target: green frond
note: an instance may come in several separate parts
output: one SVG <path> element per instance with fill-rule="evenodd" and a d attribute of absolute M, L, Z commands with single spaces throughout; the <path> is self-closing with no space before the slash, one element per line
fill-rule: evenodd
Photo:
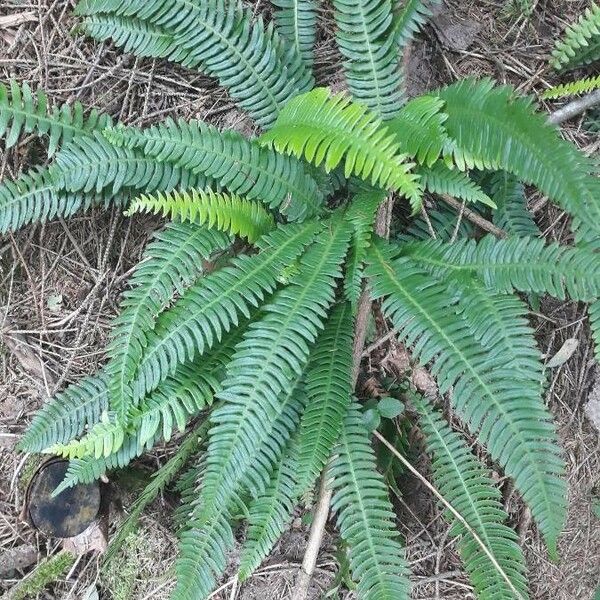
<path fill-rule="evenodd" d="M 336 39 L 339 50 L 345 59 L 343 65 L 347 84 L 353 98 L 386 120 L 392 118 L 400 108 L 402 101 L 401 78 L 398 52 L 394 37 L 390 33 L 390 26 L 392 22 L 392 0 L 333 0 L 334 14 L 337 27 Z"/>
<path fill-rule="evenodd" d="M 396 140 L 400 145 L 401 150 L 419 163 L 431 167 L 441 156 L 448 138 L 444 128 L 444 122 L 447 118 L 443 111 L 444 103 L 441 99 L 434 96 L 421 96 L 411 100 L 403 106 L 395 117 L 385 124 L 390 133 L 396 136 Z"/>
<path fill-rule="evenodd" d="M 542 99 L 551 100 L 560 99 L 591 92 L 600 88 L 600 75 L 580 79 L 556 86 L 545 91 L 541 96 Z"/>
<path fill-rule="evenodd" d="M 143 130 L 131 128 L 115 128 L 104 133 L 115 145 L 133 148 L 160 163 L 168 163 L 191 172 L 213 179 L 230 192 L 239 194 L 250 200 L 259 199 L 273 209 L 277 209 L 291 220 L 300 220 L 317 212 L 323 203 L 323 196 L 312 177 L 306 173 L 301 163 L 295 159 L 283 156 L 246 139 L 239 134 L 231 131 L 221 132 L 214 127 L 199 121 L 175 121 L 168 119 L 163 123 Z"/>
<path fill-rule="evenodd" d="M 558 40 L 552 53 L 552 65 L 556 70 L 569 69 L 588 64 L 600 59 L 600 5 L 593 1 L 591 6 L 579 17 L 578 21 L 567 28 L 562 38 Z"/>
<path fill-rule="evenodd" d="M 314 48 L 316 36 L 317 6 L 315 0 L 272 0 L 272 4 L 276 7 L 273 14 L 276 26 L 281 36 L 291 44 L 308 70 L 312 70 L 314 55 Z"/>
<path fill-rule="evenodd" d="M 346 301 L 334 307 L 310 357 L 306 373 L 306 388 L 309 400 L 306 410 L 302 416 L 297 447 L 297 458 L 296 477 L 299 489 L 304 490 L 312 485 L 327 462 L 335 445 L 350 403 L 352 388 L 352 364 L 353 318 L 350 305 Z"/>
<path fill-rule="evenodd" d="M 398 153 L 399 145 L 382 125 L 382 121 L 361 105 L 353 103 L 343 94 L 331 96 L 327 88 L 317 88 L 308 93 L 293 99 L 284 107 L 272 129 L 258 139 L 264 144 L 273 145 L 278 151 L 293 154 L 317 165 L 324 164 L 326 170 L 331 171 L 344 159 L 345 176 L 355 175 L 378 187 L 391 189 L 400 192 L 408 198 L 414 211 L 420 206 L 422 191 L 418 184 L 418 177 L 410 171 L 414 164 L 404 162 L 406 156 Z"/>
<path fill-rule="evenodd" d="M 471 532 L 447 509 L 443 514 L 452 527 L 450 536 L 460 536 L 458 549 L 478 598 L 482 600 L 512 600 L 516 598 L 527 599 L 526 565 L 516 534 L 506 523 L 508 516 L 503 508 L 501 494 L 485 468 L 472 453 L 469 447 L 461 437 L 448 426 L 443 417 L 424 403 L 415 401 L 428 450 L 433 456 L 432 465 L 434 484 L 445 499 L 465 520 L 497 562 L 497 567 L 483 551 Z"/>
<path fill-rule="evenodd" d="M 100 131 L 112 123 L 111 116 L 97 112 L 94 108 L 86 118 L 83 107 L 79 102 L 75 102 L 72 107 L 66 104 L 50 109 L 48 98 L 42 90 L 37 90 L 34 94 L 26 81 L 20 86 L 12 79 L 8 87 L 0 82 L 0 138 L 4 138 L 6 149 L 12 147 L 23 133 L 33 133 L 39 136 L 49 136 L 48 155 L 52 156 L 60 144 L 64 144 L 77 137 L 86 136 L 95 131 Z"/>
<path fill-rule="evenodd" d="M 158 233 L 146 249 L 142 260 L 130 281 L 131 289 L 125 292 L 120 306 L 121 312 L 114 321 L 107 353 L 111 359 L 106 368 L 109 378 L 110 405 L 117 415 L 119 422 L 123 424 L 127 422 L 133 398 L 131 383 L 141 362 L 147 342 L 147 333 L 153 330 L 157 316 L 168 306 L 176 292 L 180 294 L 200 276 L 204 269 L 204 264 L 214 252 L 226 249 L 231 243 L 231 238 L 223 233 L 211 231 L 186 223 L 169 223 L 166 228 Z"/>
<path fill-rule="evenodd" d="M 440 161 L 429 167 L 421 167 L 417 169 L 417 173 L 421 176 L 421 181 L 426 190 L 435 194 L 448 195 L 465 201 L 471 203 L 480 203 L 493 208 L 497 208 L 495 202 L 465 173 L 456 169 L 450 169 Z"/>
<path fill-rule="evenodd" d="M 101 375 L 93 377 L 87 377 L 76 383 L 71 385 L 45 402 L 36 415 L 18 445 L 19 449 L 26 452 L 40 452 L 51 446 L 58 444 L 65 444 L 81 435 L 84 431 L 100 421 L 102 414 L 108 410 L 108 398 L 106 376 Z"/>
<path fill-rule="evenodd" d="M 309 222 L 301 225 L 292 224 L 280 227 L 257 242 L 261 252 L 253 256 L 245 255 L 234 259 L 230 265 L 209 274 L 187 289 L 182 296 L 170 309 L 158 317 L 154 333 L 148 335 L 143 364 L 139 366 L 137 379 L 133 382 L 134 399 L 140 398 L 153 389 L 169 374 L 173 373 L 179 363 L 187 362 L 219 342 L 224 333 L 237 325 L 241 317 L 249 317 L 251 308 L 258 306 L 263 299 L 274 290 L 285 268 L 292 264 L 311 242 L 318 228 L 316 224 Z"/>
<path fill-rule="evenodd" d="M 241 3 L 227 0 L 207 0 L 199 3 L 188 0 L 131 0 L 125 4 L 117 0 L 85 0 L 77 6 L 77 13 L 82 16 L 105 14 L 107 18 L 132 19 L 145 22 L 150 26 L 158 26 L 174 37 L 175 46 L 186 50 L 181 62 L 184 66 L 196 68 L 209 75 L 217 78 L 219 82 L 239 104 L 261 126 L 268 127 L 275 119 L 282 106 L 290 97 L 308 90 L 312 85 L 312 77 L 302 62 L 299 55 L 292 56 L 289 50 L 284 49 L 272 26 L 265 27 L 261 17 L 254 18 L 251 10 L 242 8 Z M 147 51 L 147 45 L 143 44 L 142 48 Z"/>
<path fill-rule="evenodd" d="M 428 3 L 423 0 L 406 0 L 396 12 L 392 27 L 392 35 L 399 46 L 403 49 L 411 41 L 427 22 L 432 15 L 431 8 L 441 3 L 441 0 L 430 0 Z"/>
<path fill-rule="evenodd" d="M 346 214 L 346 218 L 353 224 L 354 228 L 346 264 L 346 271 L 344 279 L 344 296 L 351 304 L 353 312 L 355 311 L 362 291 L 364 264 L 367 249 L 371 242 L 374 221 L 378 208 L 385 198 L 385 194 L 381 191 L 359 192 L 353 200 Z"/>
<path fill-rule="evenodd" d="M 186 170 L 170 164 L 157 161 L 153 158 L 127 148 L 122 148 L 111 145 L 100 133 L 93 136 L 77 138 L 59 151 L 54 162 L 48 170 L 57 188 L 72 192 L 89 192 L 117 194 L 121 190 L 128 188 L 139 189 L 149 192 L 160 190 L 168 191 L 176 187 L 186 188 L 191 187 L 205 187 L 207 180 L 201 175 L 195 175 Z"/>
<path fill-rule="evenodd" d="M 552 244 L 546 245 L 545 240 L 538 238 L 515 237 L 499 240 L 488 234 L 478 243 L 474 240 L 459 240 L 454 244 L 445 244 L 435 241 L 409 243 L 402 246 L 402 253 L 416 263 L 430 270 L 441 278 L 466 274 L 476 274 L 491 291 L 501 293 L 524 292 L 547 293 L 562 300 L 568 296 L 577 301 L 590 301 L 600 298 L 600 266 L 592 253 L 586 250 Z"/>
<path fill-rule="evenodd" d="M 397 329 L 399 337 L 411 348 L 416 359 L 423 365 L 433 361 L 432 374 L 437 378 L 441 394 L 453 388 L 452 400 L 455 411 L 478 437 L 493 457 L 515 481 L 515 485 L 529 506 L 553 556 L 556 556 L 556 541 L 564 523 L 566 499 L 565 483 L 561 478 L 564 469 L 550 415 L 541 398 L 523 398 L 521 381 L 514 376 L 514 369 L 506 366 L 503 353 L 490 353 L 471 330 L 478 325 L 465 319 L 456 308 L 452 310 L 446 288 L 408 258 L 393 259 L 399 250 L 378 241 L 369 251 L 371 265 L 367 270 L 374 299 L 384 298 L 382 310 Z M 529 385 L 540 385 L 534 375 Z M 506 242 L 523 241 L 516 237 Z"/>
<path fill-rule="evenodd" d="M 592 335 L 594 342 L 596 359 L 600 362 L 599 357 L 600 359 L 600 300 L 597 300 L 589 306 L 588 312 Z"/>
<path fill-rule="evenodd" d="M 189 222 L 193 224 L 213 228 L 230 234 L 245 237 L 252 243 L 275 227 L 273 216 L 258 203 L 241 198 L 234 194 L 227 194 L 213 191 L 209 189 L 192 189 L 184 191 L 172 191 L 168 193 L 157 192 L 153 195 L 142 195 L 133 201 L 126 214 L 130 216 L 137 212 L 144 212 L 162 215 L 176 221 Z"/>
<path fill-rule="evenodd" d="M 459 216 L 456 211 L 444 204 L 440 204 L 436 208 L 427 210 L 427 216 L 435 234 L 435 238 L 444 241 L 449 241 L 452 239 L 457 226 Z M 409 224 L 406 230 L 402 234 L 397 237 L 398 241 L 407 242 L 413 242 L 416 240 L 429 240 L 433 237 L 428 224 L 423 215 L 417 215 Z M 474 232 L 474 227 L 470 222 L 463 218 L 458 225 L 458 234 L 457 238 L 468 238 L 472 236 Z"/>
<path fill-rule="evenodd" d="M 224 401 L 223 407 L 215 411 L 211 418 L 213 422 L 199 504 L 204 519 L 209 519 L 218 507 L 227 506 L 240 476 L 252 462 L 254 449 L 262 443 L 269 429 L 266 424 L 272 422 L 281 412 L 281 394 L 289 389 L 294 378 L 301 376 L 309 355 L 309 351 L 325 321 L 328 307 L 333 303 L 336 281 L 341 275 L 341 267 L 349 244 L 350 226 L 339 217 L 334 216 L 300 260 L 297 272 L 288 285 L 277 293 L 271 301 L 263 307 L 261 318 L 251 324 L 227 369 L 227 375 L 218 398 Z"/>
<path fill-rule="evenodd" d="M 449 136 L 454 140 L 454 159 L 461 170 L 474 167 L 493 170 L 503 170 L 513 174 L 521 181 L 534 185 L 565 210 L 581 220 L 590 220 L 594 229 L 600 233 L 600 204 L 588 184 L 589 174 L 595 172 L 596 166 L 572 145 L 560 138 L 556 129 L 547 122 L 547 116 L 536 111 L 531 99 L 517 96 L 513 88 L 506 86 L 495 87 L 490 80 L 478 81 L 467 79 L 440 90 L 437 95 L 445 102 L 445 111 L 448 117 L 444 124 Z"/>
<path fill-rule="evenodd" d="M 357 596 L 362 600 L 408 600 L 410 588 L 409 573 L 404 557 L 404 551 L 397 538 L 398 534 L 395 522 L 395 515 L 388 497 L 387 487 L 377 468 L 375 454 L 371 445 L 370 434 L 365 425 L 358 404 L 353 404 L 350 408 L 341 431 L 336 457 L 330 471 L 333 482 L 334 493 L 331 506 L 337 517 L 337 524 L 342 538 L 348 545 L 351 575 L 357 584 Z"/>

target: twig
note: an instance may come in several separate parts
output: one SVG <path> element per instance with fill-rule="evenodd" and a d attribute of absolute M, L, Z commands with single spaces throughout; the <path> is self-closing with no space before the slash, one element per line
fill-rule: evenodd
<path fill-rule="evenodd" d="M 499 238 L 506 238 L 507 234 L 504 230 L 496 226 L 492 223 L 475 212 L 463 206 L 463 204 L 446 194 L 441 194 L 440 196 L 443 200 L 445 202 L 455 209 L 462 212 L 463 216 L 481 228 Z"/>
<path fill-rule="evenodd" d="M 560 124 L 577 116 L 600 103 L 600 88 L 590 93 L 567 104 L 561 108 L 553 112 L 548 119 L 549 123 L 554 124 Z"/>

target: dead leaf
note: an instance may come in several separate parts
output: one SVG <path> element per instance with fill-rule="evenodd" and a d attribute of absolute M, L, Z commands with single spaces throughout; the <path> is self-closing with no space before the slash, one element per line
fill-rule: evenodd
<path fill-rule="evenodd" d="M 0 28 L 4 29 L 13 28 L 28 22 L 37 21 L 38 18 L 35 12 L 30 11 L 28 12 L 14 13 L 12 14 L 0 16 Z"/>
<path fill-rule="evenodd" d="M 590 421 L 600 433 L 600 369 L 596 371 L 596 376 L 595 383 L 588 397 L 588 401 L 585 406 L 584 409 L 585 414 Z"/>
<path fill-rule="evenodd" d="M 434 17 L 431 21 L 438 38 L 444 47 L 453 51 L 459 51 L 466 50 L 475 40 L 481 30 L 481 24 L 471 20 L 457 20 L 455 16 L 443 13 Z"/>
<path fill-rule="evenodd" d="M 546 363 L 546 367 L 550 368 L 554 368 L 560 366 L 568 361 L 572 356 L 577 348 L 579 344 L 579 340 L 575 338 L 570 338 L 565 341 L 563 345 L 557 353 Z"/>
<path fill-rule="evenodd" d="M 108 545 L 107 537 L 99 520 L 93 523 L 79 535 L 69 538 L 64 538 L 62 541 L 63 548 L 77 556 L 86 554 L 96 550 L 99 554 L 103 554 L 106 550 Z"/>

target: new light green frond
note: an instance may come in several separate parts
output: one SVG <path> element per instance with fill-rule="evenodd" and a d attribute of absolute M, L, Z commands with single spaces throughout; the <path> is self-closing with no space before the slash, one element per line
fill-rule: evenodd
<path fill-rule="evenodd" d="M 234 194 L 226 194 L 209 190 L 193 189 L 184 191 L 172 191 L 168 193 L 157 192 L 153 195 L 142 195 L 132 202 L 126 214 L 131 215 L 137 212 L 144 212 L 162 215 L 176 221 L 188 222 L 195 225 L 204 226 L 247 238 L 252 243 L 275 227 L 273 216 L 259 204 L 242 198 Z"/>
<path fill-rule="evenodd" d="M 443 111 L 444 101 L 434 96 L 421 96 L 411 100 L 401 108 L 398 114 L 386 124 L 390 133 L 395 135 L 401 150 L 425 166 L 432 166 L 440 157 L 448 138 L 444 128 L 444 122 L 447 117 Z"/>
<path fill-rule="evenodd" d="M 381 120 L 361 105 L 353 103 L 343 94 L 331 96 L 327 88 L 317 88 L 308 93 L 293 99 L 284 107 L 272 129 L 260 138 L 263 144 L 273 145 L 279 152 L 286 152 L 305 159 L 317 165 L 324 163 L 326 171 L 334 169 L 343 159 L 346 178 L 353 174 L 379 187 L 397 191 L 408 197 L 414 212 L 421 203 L 422 191 L 418 184 L 418 177 L 410 171 L 414 164 L 405 162 L 405 155 L 399 153 L 399 145 L 383 126 Z"/>
<path fill-rule="evenodd" d="M 273 14 L 277 28 L 283 38 L 289 42 L 300 57 L 308 70 L 312 70 L 314 55 L 314 48 L 316 36 L 317 6 L 315 0 L 272 0 L 272 4 L 276 7 Z"/>
<path fill-rule="evenodd" d="M 350 305 L 346 301 L 334 307 L 311 355 L 306 373 L 306 388 L 308 396 L 307 408 L 302 416 L 297 447 L 297 458 L 296 477 L 300 491 L 309 488 L 316 479 L 328 460 L 334 447 L 350 403 L 352 388 L 352 349 L 353 317 Z"/>
<path fill-rule="evenodd" d="M 423 0 L 405 0 L 400 8 L 397 9 L 394 18 L 392 29 L 392 35 L 399 47 L 403 49 L 411 41 L 427 22 L 432 15 L 431 8 L 441 3 L 441 0 L 430 0 L 428 3 Z"/>
<path fill-rule="evenodd" d="M 227 374 L 219 397 L 225 404 L 211 416 L 214 426 L 210 433 L 210 440 L 199 504 L 203 517 L 208 520 L 219 506 L 226 506 L 236 487 L 239 477 L 251 463 L 254 450 L 265 439 L 266 425 L 281 413 L 281 394 L 291 387 L 294 378 L 301 375 L 309 356 L 309 348 L 315 341 L 326 319 L 327 311 L 334 299 L 336 281 L 341 275 L 341 268 L 349 243 L 350 225 L 336 216 L 315 240 L 313 244 L 301 258 L 297 273 L 286 287 L 279 291 L 269 303 L 264 306 L 262 318 L 251 324 L 227 370 Z"/>
<path fill-rule="evenodd" d="M 581 301 L 591 301 L 600 297 L 600 265 L 592 253 L 586 250 L 552 244 L 546 245 L 545 240 L 538 238 L 515 237 L 499 240 L 490 235 L 485 237 L 478 243 L 474 240 L 459 240 L 454 244 L 445 244 L 435 241 L 409 243 L 402 247 L 402 252 L 414 261 L 443 278 L 452 273 L 455 277 L 462 273 L 476 274 L 490 290 L 501 293 L 524 292 L 547 293 L 560 299 L 570 298 Z"/>
<path fill-rule="evenodd" d="M 573 68 L 592 63 L 600 58 L 600 5 L 593 1 L 591 6 L 579 17 L 578 21 L 568 27 L 563 37 L 558 40 L 552 54 L 552 64 L 556 70 Z"/>
<path fill-rule="evenodd" d="M 392 0 L 333 0 L 334 14 L 337 26 L 336 39 L 339 50 L 345 59 L 343 65 L 348 87 L 354 99 L 385 119 L 392 118 L 400 108 L 402 99 L 400 67 L 396 43 L 394 37 L 389 34 L 392 21 Z"/>
<path fill-rule="evenodd" d="M 491 455 L 515 481 L 515 485 L 529 506 L 552 555 L 556 556 L 556 541 L 564 523 L 566 499 L 565 484 L 561 478 L 564 468 L 556 442 L 556 435 L 549 413 L 541 399 L 523 398 L 521 382 L 514 377 L 514 369 L 507 367 L 502 353 L 492 355 L 470 330 L 473 326 L 451 305 L 444 287 L 422 268 L 407 258 L 393 259 L 398 250 L 380 241 L 369 250 L 371 265 L 367 271 L 374 299 L 383 298 L 382 310 L 397 329 L 399 337 L 411 348 L 416 359 L 422 364 L 433 362 L 432 373 L 437 379 L 441 394 L 453 387 L 452 400 L 454 409 L 487 448 Z M 531 385 L 540 383 L 532 376 Z"/>
<path fill-rule="evenodd" d="M 77 13 L 84 16 L 102 14 L 146 22 L 151 26 L 160 26 L 173 36 L 175 43 L 186 51 L 182 64 L 199 70 L 218 79 L 220 83 L 239 104 L 245 110 L 262 126 L 267 127 L 273 122 L 283 104 L 292 96 L 310 89 L 312 82 L 311 76 L 302 63 L 298 55 L 293 61 L 290 53 L 283 50 L 278 37 L 271 26 L 265 27 L 261 17 L 254 19 L 251 10 L 241 8 L 241 3 L 227 0 L 207 0 L 199 3 L 188 0 L 131 0 L 125 4 L 117 0 L 91 0 L 78 3 Z"/>
<path fill-rule="evenodd" d="M 21 87 L 12 79 L 9 87 L 0 83 L 0 138 L 4 138 L 5 148 L 13 147 L 23 133 L 34 133 L 39 136 L 49 136 L 48 155 L 52 156 L 59 145 L 69 142 L 73 138 L 89 135 L 92 131 L 100 131 L 112 123 L 110 116 L 100 113 L 94 109 L 85 118 L 83 106 L 79 102 L 75 102 L 72 107 L 66 104 L 50 109 L 47 95 L 41 90 L 37 90 L 34 94 L 28 84 L 24 82 Z"/>
<path fill-rule="evenodd" d="M 461 171 L 475 166 L 481 169 L 504 170 L 517 176 L 521 181 L 534 185 L 568 212 L 582 220 L 590 220 L 595 231 L 600 233 L 600 204 L 588 184 L 589 173 L 595 172 L 595 165 L 572 145 L 560 138 L 556 129 L 547 122 L 547 115 L 537 112 L 531 99 L 517 96 L 513 88 L 506 86 L 495 87 L 490 80 L 478 81 L 467 79 L 440 90 L 437 95 L 445 102 L 445 111 L 448 117 L 444 125 L 448 134 L 454 141 L 453 156 Z"/>
<path fill-rule="evenodd" d="M 580 79 L 553 87 L 547 90 L 542 94 L 541 98 L 554 100 L 588 93 L 600 88 L 600 75 L 591 77 Z"/>
<path fill-rule="evenodd" d="M 490 176 L 489 187 L 490 196 L 498 208 L 492 214 L 494 224 L 511 235 L 522 237 L 535 237 L 540 235 L 540 231 L 535 222 L 532 214 L 528 209 L 524 185 L 515 177 L 505 172 L 499 172 Z"/>
<path fill-rule="evenodd" d="M 153 389 L 170 373 L 174 372 L 178 364 L 188 361 L 220 341 L 224 333 L 236 326 L 241 318 L 250 316 L 250 310 L 257 305 L 274 290 L 285 268 L 294 262 L 312 240 L 318 228 L 313 222 L 300 225 L 294 224 L 280 227 L 257 242 L 261 252 L 252 256 L 245 255 L 234 259 L 230 265 L 209 274 L 187 289 L 170 310 L 161 314 L 157 321 L 154 333 L 148 336 L 148 343 L 144 356 L 144 362 L 139 368 L 137 377 L 133 384 L 134 390 L 134 400 L 140 398 Z"/>
<path fill-rule="evenodd" d="M 518 598 L 525 600 L 528 596 L 525 574 L 526 568 L 525 561 L 514 531 L 505 524 L 509 517 L 503 509 L 501 494 L 485 468 L 477 459 L 463 439 L 449 427 L 442 416 L 422 402 L 416 401 L 416 406 L 420 415 L 420 423 L 423 430 L 427 449 L 433 455 L 432 466 L 434 483 L 443 497 L 464 519 L 495 559 L 497 566 L 485 554 L 471 532 L 448 511 L 443 514 L 452 526 L 450 536 L 460 536 L 458 549 L 479 600 L 511 600 Z"/>
<path fill-rule="evenodd" d="M 377 468 L 376 458 L 371 443 L 370 434 L 365 425 L 358 405 L 354 404 L 350 408 L 341 431 L 336 457 L 330 471 L 333 482 L 332 510 L 337 514 L 337 524 L 342 538 L 348 545 L 351 575 L 357 584 L 357 595 L 360 600 L 408 600 L 410 587 L 409 572 L 404 557 L 404 551 L 398 540 L 393 508 L 389 500 L 387 487 Z"/>
<path fill-rule="evenodd" d="M 167 163 L 215 180 L 224 188 L 252 200 L 259 199 L 273 209 L 277 209 L 291 220 L 300 220 L 317 212 L 322 204 L 323 196 L 312 177 L 306 173 L 300 161 L 290 157 L 285 157 L 246 139 L 235 131 L 220 132 L 214 127 L 199 121 L 174 121 L 168 118 L 164 123 L 146 129 L 116 128 L 104 133 L 114 145 L 133 148 L 160 163 Z"/>
<path fill-rule="evenodd" d="M 181 293 L 199 277 L 204 268 L 204 264 L 214 252 L 227 248 L 232 243 L 228 234 L 207 230 L 188 223 L 170 223 L 164 230 L 158 233 L 146 249 L 142 261 L 130 280 L 131 290 L 125 292 L 120 308 L 121 312 L 114 321 L 107 353 L 111 357 L 106 369 L 109 377 L 110 404 L 121 423 L 126 423 L 133 403 L 133 393 L 131 383 L 140 364 L 147 344 L 147 334 L 153 330 L 157 317 L 168 305 L 176 293 Z"/>
<path fill-rule="evenodd" d="M 470 203 L 479 203 L 496 208 L 494 201 L 465 173 L 456 169 L 449 169 L 444 163 L 440 161 L 429 167 L 420 167 L 417 171 L 421 177 L 421 181 L 426 190 L 435 194 L 448 195 L 455 198 L 458 198 Z"/>

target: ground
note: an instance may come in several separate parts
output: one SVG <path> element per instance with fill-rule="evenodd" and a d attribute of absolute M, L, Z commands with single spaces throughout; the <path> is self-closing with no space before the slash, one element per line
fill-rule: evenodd
<path fill-rule="evenodd" d="M 26 475 L 33 469 L 32 458 L 16 453 L 13 446 L 36 410 L 51 393 L 91 372 L 104 360 L 103 347 L 125 283 L 157 221 L 150 218 L 125 219 L 117 209 L 91 213 L 26 229 L 0 240 L 0 554 L 28 544 L 45 556 L 56 546 L 35 535 L 21 520 Z M 0 82 L 12 77 L 44 88 L 53 99 L 102 108 L 127 124 L 143 125 L 168 116 L 198 117 L 228 127 L 249 128 L 248 122 L 232 106 L 225 93 L 209 79 L 161 61 L 141 60 L 123 54 L 109 44 L 95 44 L 73 33 L 72 3 L 46 0 L 4 0 L 0 9 Z M 579 342 L 570 360 L 550 371 L 547 401 L 557 420 L 568 466 L 570 516 L 560 543 L 560 562 L 551 563 L 519 498 L 505 489 L 506 505 L 524 546 L 530 570 L 533 600 L 591 599 L 600 577 L 600 521 L 592 512 L 599 497 L 600 449 L 599 437 L 582 410 L 600 371 L 594 362 L 584 306 L 544 301 L 533 319 L 542 351 L 550 357 L 569 339 Z M 509 82 L 525 93 L 539 92 L 558 79 L 547 66 L 548 53 L 557 34 L 591 2 L 567 0 L 542 1 L 450 0 L 413 47 L 408 65 L 410 90 L 413 94 L 464 76 L 491 76 L 501 82 Z M 117 574 L 99 573 L 96 558 L 83 557 L 45 598 L 84 598 L 98 584 L 102 597 L 129 598 L 167 598 L 176 543 L 168 527 L 174 499 L 167 496 L 156 502 L 142 519 L 143 535 L 128 544 L 127 559 Z M 440 520 L 440 511 L 418 482 L 406 479 L 396 508 L 414 576 L 413 598 L 467 599 L 472 596 L 446 525 Z M 287 598 L 303 553 L 308 531 L 299 513 L 294 525 L 256 575 L 239 590 L 228 577 L 214 598 L 276 600 Z M 567 216 L 531 192 L 529 202 L 547 239 L 568 241 Z M 0 178 L 11 178 L 40 159 L 37 143 L 24 143 L 6 152 L 0 147 Z M 321 553 L 311 597 L 315 598 L 330 586 L 336 572 L 335 539 L 327 534 Z M 339 71 L 329 25 L 320 32 L 317 73 L 321 83 L 330 83 Z M 390 342 L 378 346 L 364 361 L 364 378 L 379 374 L 390 362 L 396 349 Z M 565 134 L 590 154 L 599 152 L 600 140 L 585 133 L 577 119 L 566 126 Z M 172 448 L 161 447 L 139 462 L 145 474 L 167 459 Z M 127 506 L 130 496 L 121 480 L 114 486 L 113 528 L 120 518 L 117 505 Z M 0 581 L 0 593 L 10 588 L 23 574 L 17 569 Z M 22 23 L 7 28 L 2 25 L 1 16 L 26 13 Z M 520 5 L 533 5 L 532 18 L 523 18 Z"/>

